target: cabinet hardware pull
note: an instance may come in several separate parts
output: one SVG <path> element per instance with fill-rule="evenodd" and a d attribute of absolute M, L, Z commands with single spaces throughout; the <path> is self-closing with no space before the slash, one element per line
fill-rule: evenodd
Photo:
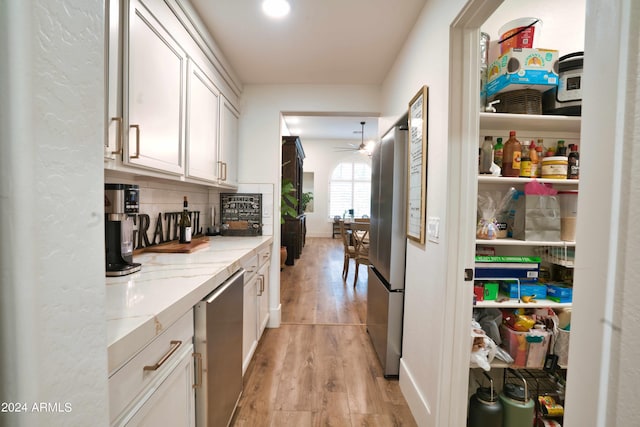
<path fill-rule="evenodd" d="M 191 353 L 194 358 L 196 366 L 196 380 L 195 384 L 192 385 L 192 388 L 198 388 L 202 386 L 202 355 L 199 353 Z"/>
<path fill-rule="evenodd" d="M 116 145 L 116 150 L 110 153 L 118 155 L 122 154 L 122 127 L 123 121 L 122 117 L 112 117 L 111 119 L 112 123 L 114 120 L 117 124 Z"/>
<path fill-rule="evenodd" d="M 155 365 L 150 366 L 148 365 L 143 367 L 143 371 L 154 371 L 161 367 L 173 353 L 175 353 L 182 343 L 182 341 L 178 340 L 171 340 L 170 343 L 172 347 L 170 349 Z"/>
<path fill-rule="evenodd" d="M 133 156 L 129 156 L 130 159 L 135 159 L 139 158 L 140 154 L 140 125 L 134 124 L 130 125 L 130 128 L 134 128 L 136 132 L 136 154 Z"/>
<path fill-rule="evenodd" d="M 227 164 L 226 162 L 222 162 L 223 170 L 223 176 L 222 180 L 225 181 L 227 180 Z"/>
<path fill-rule="evenodd" d="M 258 296 L 262 296 L 264 292 L 264 275 L 259 275 L 258 278 L 260 283 Z"/>
<path fill-rule="evenodd" d="M 218 167 L 218 179 L 222 180 L 222 168 L 223 162 L 221 161 L 217 161 Z"/>

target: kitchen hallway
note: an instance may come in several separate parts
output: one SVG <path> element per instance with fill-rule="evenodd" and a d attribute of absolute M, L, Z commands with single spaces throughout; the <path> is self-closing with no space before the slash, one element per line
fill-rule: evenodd
<path fill-rule="evenodd" d="M 286 266 L 281 275 L 282 326 L 276 329 L 266 329 L 244 377 L 244 390 L 231 426 L 355 426 L 412 426 L 416 425 L 396 380 L 387 380 L 383 377 L 382 368 L 375 354 L 365 328 L 366 314 L 367 273 L 362 265 L 356 287 L 353 286 L 354 264 L 352 260 L 346 284 L 342 279 L 343 249 L 341 239 L 321 238 L 307 238 L 304 250 L 294 266 Z"/>

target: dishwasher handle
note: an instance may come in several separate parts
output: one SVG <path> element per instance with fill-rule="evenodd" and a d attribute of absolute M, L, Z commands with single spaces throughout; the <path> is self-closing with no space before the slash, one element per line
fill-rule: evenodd
<path fill-rule="evenodd" d="M 209 304 L 213 302 L 216 299 L 231 286 L 237 281 L 237 279 L 243 276 L 245 272 L 244 268 L 241 268 L 237 271 L 230 277 L 218 288 L 205 298 L 205 302 Z"/>

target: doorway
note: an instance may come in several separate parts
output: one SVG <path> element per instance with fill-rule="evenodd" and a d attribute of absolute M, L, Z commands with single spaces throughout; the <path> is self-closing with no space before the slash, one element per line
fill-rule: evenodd
<path fill-rule="evenodd" d="M 443 380 L 443 391 L 445 396 L 441 405 L 440 425 L 466 425 L 466 403 L 469 397 L 469 361 L 472 350 L 467 346 L 473 301 L 472 287 L 473 281 L 465 281 L 463 274 L 466 269 L 473 269 L 476 245 L 474 240 L 476 223 L 476 204 L 467 202 L 477 200 L 478 189 L 477 164 L 478 145 L 468 142 L 481 140 L 479 107 L 480 79 L 476 77 L 480 75 L 479 61 L 473 59 L 480 57 L 480 31 L 485 23 L 499 10 L 501 5 L 509 2 L 473 0 L 469 2 L 451 26 L 450 97 L 449 170 L 454 171 L 449 178 L 449 193 L 460 197 L 449 199 L 447 209 L 449 213 L 448 223 L 458 224 L 456 229 L 450 231 L 449 242 L 449 264 L 447 272 L 447 312 L 451 313 L 449 320 L 455 329 L 447 340 L 447 351 L 454 356 L 445 362 L 445 372 L 451 372 L 450 381 Z"/>

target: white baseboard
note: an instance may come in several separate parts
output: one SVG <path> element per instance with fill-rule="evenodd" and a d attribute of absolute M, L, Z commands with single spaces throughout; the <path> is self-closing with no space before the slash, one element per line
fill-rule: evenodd
<path fill-rule="evenodd" d="M 411 372 L 404 362 L 404 359 L 401 358 L 400 365 L 399 382 L 400 388 L 415 420 L 418 426 L 434 426 L 435 421 L 430 406 L 416 384 L 416 382 Z"/>
<path fill-rule="evenodd" d="M 268 322 L 266 327 L 271 328 L 278 328 L 281 324 L 281 304 L 279 304 L 277 308 L 273 309 L 270 309 L 270 313 Z"/>

